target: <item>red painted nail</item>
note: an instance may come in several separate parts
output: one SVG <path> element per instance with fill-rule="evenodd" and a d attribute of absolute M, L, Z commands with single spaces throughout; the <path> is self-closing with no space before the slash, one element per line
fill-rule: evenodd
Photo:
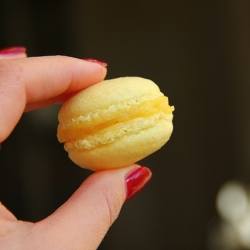
<path fill-rule="evenodd" d="M 151 171 L 147 168 L 145 167 L 141 167 L 139 168 L 138 168 L 127 176 L 126 178 L 126 182 L 127 194 L 126 201 L 133 197 L 134 196 L 142 190 L 150 180 L 152 175 Z"/>
<path fill-rule="evenodd" d="M 24 47 L 19 46 L 17 47 L 11 47 L 5 48 L 0 50 L 0 55 L 10 55 L 17 54 L 21 54 L 26 52 L 26 48 Z"/>
<path fill-rule="evenodd" d="M 84 58 L 81 60 L 84 60 L 90 62 L 96 63 L 102 65 L 103 67 L 107 67 L 108 64 L 107 63 L 100 60 L 89 58 Z"/>

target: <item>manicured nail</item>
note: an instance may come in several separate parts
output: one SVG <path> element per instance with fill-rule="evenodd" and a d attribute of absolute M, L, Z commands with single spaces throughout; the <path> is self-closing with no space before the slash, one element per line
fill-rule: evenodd
<path fill-rule="evenodd" d="M 7 55 L 5 56 L 11 55 L 15 55 L 22 54 L 26 52 L 26 48 L 24 47 L 19 46 L 17 47 L 11 47 L 5 48 L 0 50 L 0 55 L 4 56 Z"/>
<path fill-rule="evenodd" d="M 126 201 L 133 197 L 134 196 L 142 190 L 150 180 L 152 175 L 151 171 L 148 168 L 144 167 L 140 167 L 135 170 L 126 177 L 126 184 L 127 192 Z"/>
<path fill-rule="evenodd" d="M 84 58 L 81 60 L 84 60 L 90 62 L 96 63 L 102 65 L 103 67 L 107 67 L 108 64 L 107 63 L 100 60 L 88 58 Z"/>

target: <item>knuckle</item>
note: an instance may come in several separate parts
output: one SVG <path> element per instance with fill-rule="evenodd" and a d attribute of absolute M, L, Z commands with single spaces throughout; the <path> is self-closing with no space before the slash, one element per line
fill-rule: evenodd
<path fill-rule="evenodd" d="M 21 65 L 14 60 L 0 60 L 0 80 L 3 82 L 10 81 L 14 83 L 15 82 L 21 82 L 22 80 L 22 71 Z"/>
<path fill-rule="evenodd" d="M 123 202 L 118 192 L 111 187 L 107 186 L 106 186 L 102 189 L 102 194 L 106 208 L 106 214 L 108 219 L 107 220 L 109 224 L 109 226 L 111 226 L 117 218 L 120 212 Z"/>

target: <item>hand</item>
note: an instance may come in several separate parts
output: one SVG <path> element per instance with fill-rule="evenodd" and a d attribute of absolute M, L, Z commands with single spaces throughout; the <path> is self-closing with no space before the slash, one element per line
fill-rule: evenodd
<path fill-rule="evenodd" d="M 121 169 L 96 172 L 89 177 L 70 198 L 67 202 L 60 207 L 52 214 L 43 220 L 35 223 L 20 221 L 0 202 L 0 249 L 23 249 L 27 250 L 32 249 L 54 249 L 66 250 L 84 249 L 91 250 L 97 248 L 108 230 L 117 217 L 124 202 L 139 192 L 151 178 L 151 172 L 146 168 L 134 164 Z M 33 58 L 27 58 L 23 48 L 13 48 L 0 51 L 0 142 L 4 141 L 10 134 L 21 117 L 23 112 L 47 106 L 54 103 L 62 102 L 74 93 L 104 79 L 107 69 L 98 63 L 62 56 L 53 56 Z"/>

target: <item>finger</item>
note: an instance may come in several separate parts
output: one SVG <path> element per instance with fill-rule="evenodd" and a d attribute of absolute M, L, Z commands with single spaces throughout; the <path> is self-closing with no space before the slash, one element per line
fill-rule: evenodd
<path fill-rule="evenodd" d="M 106 68 L 99 64 L 78 59 L 62 56 L 50 56 L 46 57 L 5 60 L 0 60 L 0 107 L 5 107 L 0 109 L 0 142 L 7 138 L 20 118 L 24 110 L 29 110 L 43 107 L 49 105 L 53 102 L 61 101 L 70 94 L 85 88 L 102 80 L 103 80 L 106 74 Z"/>
<path fill-rule="evenodd" d="M 23 247 L 23 243 L 24 243 L 28 246 L 25 241 L 24 239 L 26 239 L 33 226 L 33 223 L 29 222 L 18 221 L 14 215 L 3 205 L 2 205 L 0 201 L 0 249 L 29 249 L 27 246 Z"/>
<path fill-rule="evenodd" d="M 64 205 L 63 205 L 53 214 L 44 220 L 36 224 L 33 229 L 35 233 L 33 234 L 36 239 L 41 241 L 47 245 L 44 249 L 56 249 L 96 249 L 100 243 L 110 227 L 117 217 L 126 198 L 131 197 L 131 189 L 134 194 L 141 190 L 151 178 L 151 172 L 146 168 L 135 165 L 120 169 L 104 171 L 95 173 L 88 178 Z M 59 246 L 64 246 L 63 248 Z"/>
<path fill-rule="evenodd" d="M 26 48 L 22 47 L 8 47 L 10 48 L 5 48 L 0 50 L 0 60 L 5 59 L 11 59 L 26 58 L 27 56 L 26 52 Z"/>

